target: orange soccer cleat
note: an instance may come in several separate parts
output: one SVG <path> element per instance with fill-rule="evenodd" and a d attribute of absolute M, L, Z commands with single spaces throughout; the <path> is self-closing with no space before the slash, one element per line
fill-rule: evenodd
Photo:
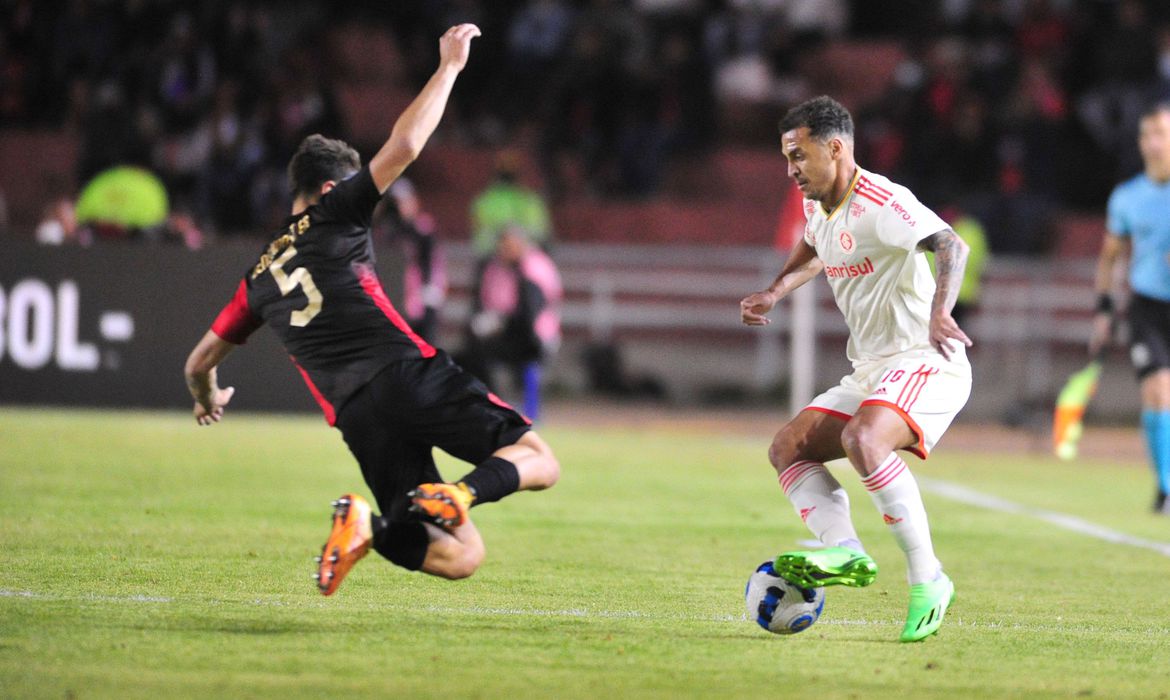
<path fill-rule="evenodd" d="M 442 483 L 430 483 L 422 484 L 407 494 L 412 500 L 411 511 L 417 513 L 425 520 L 448 529 L 458 527 L 468 520 L 467 512 L 475 498 L 470 488 L 461 482 L 456 484 Z"/>
<path fill-rule="evenodd" d="M 332 530 L 320 556 L 316 557 L 318 569 L 314 577 L 321 593 L 326 596 L 333 594 L 353 565 L 368 553 L 372 539 L 371 507 L 363 497 L 355 494 L 346 494 L 333 502 Z"/>

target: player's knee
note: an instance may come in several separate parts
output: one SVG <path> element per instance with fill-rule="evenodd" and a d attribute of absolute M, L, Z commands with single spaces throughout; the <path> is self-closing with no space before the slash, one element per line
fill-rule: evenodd
<path fill-rule="evenodd" d="M 440 570 L 439 575 L 443 578 L 450 580 L 458 580 L 468 578 L 473 575 L 479 565 L 469 563 L 467 564 L 452 564 Z"/>
<path fill-rule="evenodd" d="M 530 483 L 525 486 L 530 490 L 540 490 L 549 488 L 556 484 L 560 477 L 561 471 L 559 461 L 550 446 L 534 433 L 530 432 L 522 438 L 521 443 L 533 450 L 537 454 L 536 467 L 530 471 Z"/>
<path fill-rule="evenodd" d="M 776 435 L 769 447 L 768 452 L 768 457 L 770 462 L 777 472 L 781 472 L 797 460 L 795 443 L 783 432 Z"/>
<path fill-rule="evenodd" d="M 435 561 L 429 569 L 435 576 L 452 579 L 453 581 L 473 575 L 483 562 L 483 541 L 477 541 L 460 543 L 459 547 L 451 548 L 444 552 L 442 557 Z"/>
<path fill-rule="evenodd" d="M 865 439 L 865 430 L 859 424 L 851 422 L 845 426 L 841 434 L 841 443 L 847 454 L 851 455 L 862 449 Z"/>
<path fill-rule="evenodd" d="M 540 488 L 545 489 L 549 488 L 556 484 L 560 477 L 561 470 L 559 462 L 553 453 L 549 451 L 544 460 L 544 468 L 542 471 L 542 478 Z"/>
<path fill-rule="evenodd" d="M 876 430 L 864 423 L 851 421 L 841 432 L 841 442 L 846 454 L 852 457 L 864 456 L 881 449 L 880 443 L 881 439 Z"/>
<path fill-rule="evenodd" d="M 482 563 L 485 554 L 482 544 L 469 544 L 459 549 L 458 553 L 444 561 L 438 572 L 441 577 L 453 580 L 468 578 L 477 570 Z"/>

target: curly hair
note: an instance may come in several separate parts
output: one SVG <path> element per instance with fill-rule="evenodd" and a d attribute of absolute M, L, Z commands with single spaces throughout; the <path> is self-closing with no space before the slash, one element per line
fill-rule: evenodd
<path fill-rule="evenodd" d="M 288 178 L 293 197 L 302 196 L 314 198 L 318 195 L 321 187 L 327 181 L 340 181 L 358 171 L 362 165 L 358 152 L 341 140 L 327 138 L 319 134 L 313 134 L 304 139 L 288 165 Z"/>
<path fill-rule="evenodd" d="M 779 131 L 783 133 L 804 127 L 808 127 L 810 137 L 822 141 L 835 137 L 854 138 L 854 125 L 850 114 L 844 106 L 830 97 L 822 95 L 808 100 L 790 109 L 779 122 Z"/>

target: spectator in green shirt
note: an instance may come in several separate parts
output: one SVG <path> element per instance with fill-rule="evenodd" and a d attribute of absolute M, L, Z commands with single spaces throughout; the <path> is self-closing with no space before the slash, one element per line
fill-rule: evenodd
<path fill-rule="evenodd" d="M 481 260 L 489 258 L 495 251 L 501 232 L 509 226 L 519 226 L 524 230 L 529 240 L 547 249 L 552 232 L 548 207 L 541 195 L 519 183 L 520 162 L 518 154 L 512 151 L 502 151 L 496 158 L 494 177 L 491 183 L 471 204 L 472 243 L 476 254 Z"/>

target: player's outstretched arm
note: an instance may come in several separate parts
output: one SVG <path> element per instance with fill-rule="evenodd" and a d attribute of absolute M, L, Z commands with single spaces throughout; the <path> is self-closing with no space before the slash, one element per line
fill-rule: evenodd
<path fill-rule="evenodd" d="M 774 282 L 765 290 L 753 293 L 740 301 L 741 319 L 744 324 L 751 326 L 767 325 L 771 320 L 765 315 L 785 296 L 817 275 L 823 268 L 823 263 L 818 257 L 814 248 L 801 239 L 793 248 L 781 271 Z"/>
<path fill-rule="evenodd" d="M 383 193 L 419 154 L 441 119 L 457 76 L 465 66 L 469 56 L 471 40 L 481 34 L 479 28 L 472 24 L 460 24 L 449 29 L 440 39 L 440 65 L 419 94 L 399 117 L 388 140 L 370 162 L 371 175 L 378 190 Z"/>
<path fill-rule="evenodd" d="M 184 372 L 188 388 L 195 401 L 193 412 L 198 425 L 207 425 L 219 421 L 223 414 L 225 407 L 234 393 L 234 387 L 218 388 L 216 368 L 231 352 L 236 346 L 209 330 L 192 351 L 186 362 Z"/>
<path fill-rule="evenodd" d="M 973 343 L 953 319 L 951 312 L 957 300 L 969 252 L 969 246 L 949 228 L 923 238 L 918 248 L 934 252 L 936 265 L 936 292 L 933 300 L 929 326 L 931 344 L 948 360 L 953 350 L 949 343 L 950 339 L 957 340 L 969 348 Z"/>

